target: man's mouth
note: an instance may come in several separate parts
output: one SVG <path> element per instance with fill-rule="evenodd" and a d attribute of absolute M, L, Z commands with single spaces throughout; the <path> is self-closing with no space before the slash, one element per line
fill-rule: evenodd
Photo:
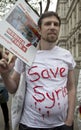
<path fill-rule="evenodd" d="M 56 33 L 51 32 L 53 33 L 48 33 L 48 35 L 55 35 L 56 37 Z"/>

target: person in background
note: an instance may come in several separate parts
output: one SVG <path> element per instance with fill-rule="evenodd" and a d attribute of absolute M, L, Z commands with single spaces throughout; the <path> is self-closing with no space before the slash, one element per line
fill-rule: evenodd
<path fill-rule="evenodd" d="M 9 95 L 7 89 L 6 89 L 2 80 L 1 75 L 0 78 L 0 104 L 3 114 L 4 118 L 4 122 L 5 126 L 4 125 L 4 130 L 9 130 L 9 114 L 8 103 L 7 105 Z M 2 95 L 2 93 L 3 93 L 3 94 Z M 4 99 L 3 100 L 3 98 L 4 98 Z"/>
<path fill-rule="evenodd" d="M 4 84 L 1 76 L 0 77 L 0 105 L 3 113 L 5 128 L 4 126 L 4 130 L 9 130 L 10 126 L 9 128 L 9 112 L 7 103 L 9 98 L 9 95 L 7 90 Z M 0 51 L 0 59 L 2 59 L 2 54 Z"/>
<path fill-rule="evenodd" d="M 69 51 L 58 46 L 57 47 L 57 42 L 59 34 L 61 23 L 61 21 L 59 17 L 56 13 L 52 11 L 48 11 L 48 12 L 43 13 L 40 17 L 38 21 L 39 32 L 41 36 L 41 38 L 39 44 L 37 48 L 38 48 L 35 58 L 32 64 L 32 66 L 28 67 L 23 61 L 17 58 L 15 63 L 14 70 L 14 71 L 11 77 L 10 72 L 11 69 L 14 64 L 13 60 L 12 62 L 8 64 L 8 62 L 4 59 L 3 58 L 0 62 L 0 69 L 1 75 L 7 88 L 10 93 L 15 93 L 18 87 L 19 82 L 21 73 L 25 71 L 26 73 L 26 78 L 27 86 L 25 98 L 25 102 L 24 106 L 23 111 L 19 125 L 19 130 L 73 130 L 74 115 L 75 103 L 75 96 L 76 90 L 75 92 L 74 72 L 74 68 L 76 64 L 70 52 Z"/>

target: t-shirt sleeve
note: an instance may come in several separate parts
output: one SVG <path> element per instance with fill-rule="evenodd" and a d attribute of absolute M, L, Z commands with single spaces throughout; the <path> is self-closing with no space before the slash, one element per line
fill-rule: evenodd
<path fill-rule="evenodd" d="M 25 68 L 25 63 L 23 63 L 23 61 L 18 58 L 17 58 L 15 63 L 14 70 L 20 74 L 23 72 L 24 72 Z"/>
<path fill-rule="evenodd" d="M 71 53 L 69 52 L 67 59 L 68 63 L 68 67 L 70 71 L 71 70 L 75 68 L 76 64 L 76 63 Z"/>

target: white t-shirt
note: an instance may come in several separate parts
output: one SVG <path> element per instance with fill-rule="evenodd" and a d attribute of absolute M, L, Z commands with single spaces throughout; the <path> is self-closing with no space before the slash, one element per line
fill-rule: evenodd
<path fill-rule="evenodd" d="M 27 65 L 26 68 L 26 74 L 27 88 L 25 102 L 24 110 L 22 115 L 21 122 L 21 123 L 26 125 L 30 127 L 39 128 L 50 128 L 58 126 L 63 125 L 65 120 L 66 120 L 67 115 L 68 103 L 68 98 L 67 89 L 66 87 L 67 83 L 68 71 L 73 69 L 75 66 L 75 61 L 74 61 L 72 56 L 69 51 L 64 49 L 57 46 L 56 46 L 51 50 L 38 50 L 36 56 L 32 65 L 29 69 Z M 17 59 L 15 66 L 15 70 L 19 73 L 21 73 L 24 69 L 24 64 L 21 60 Z"/>

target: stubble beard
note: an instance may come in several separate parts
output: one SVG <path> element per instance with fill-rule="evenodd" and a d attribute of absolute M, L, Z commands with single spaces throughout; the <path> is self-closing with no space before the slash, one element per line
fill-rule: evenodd
<path fill-rule="evenodd" d="M 49 36 L 46 38 L 42 37 L 43 40 L 51 43 L 55 43 L 57 41 L 58 37 L 56 37 L 56 38 L 52 36 L 50 38 Z"/>

